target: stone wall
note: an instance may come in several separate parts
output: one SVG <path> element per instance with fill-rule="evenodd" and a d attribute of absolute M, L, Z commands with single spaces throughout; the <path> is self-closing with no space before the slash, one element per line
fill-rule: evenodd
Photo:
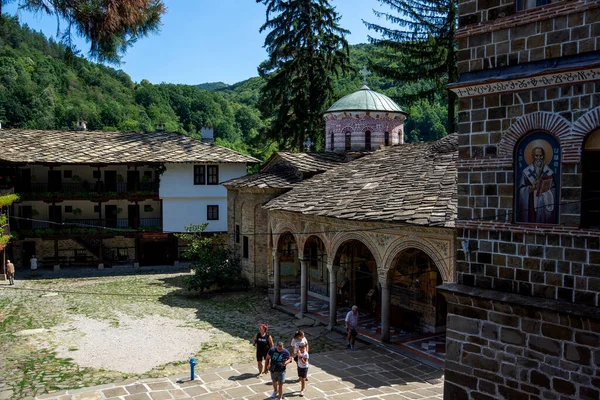
<path fill-rule="evenodd" d="M 468 82 L 459 95 L 459 129 L 457 248 L 464 249 L 457 254 L 457 283 L 441 287 L 448 302 L 445 399 L 600 399 L 598 335 L 600 324 L 600 231 L 581 228 L 582 172 L 582 147 L 588 134 L 600 127 L 600 85 L 597 78 L 597 63 L 584 64 L 577 70 L 557 70 L 555 66 L 535 63 L 542 60 L 563 61 L 574 55 L 591 55 L 600 45 L 600 2 L 584 0 L 555 2 L 546 6 L 515 12 L 515 2 L 506 0 L 460 1 L 459 66 L 462 82 Z M 518 213 L 516 164 L 523 163 L 524 154 L 516 150 L 537 132 L 555 140 L 560 151 L 551 157 L 554 171 L 561 170 L 553 182 L 557 194 L 554 205 L 560 209 L 552 222 L 519 222 Z M 486 72 L 481 70 L 523 65 L 528 76 L 503 76 L 509 69 Z"/>
<path fill-rule="evenodd" d="M 331 133 L 334 133 L 334 151 L 345 151 L 345 142 L 346 132 L 351 132 L 351 150 L 355 151 L 368 150 L 375 150 L 384 145 L 385 141 L 385 132 L 389 132 L 389 145 L 395 145 L 403 143 L 403 135 L 404 137 L 403 125 L 404 117 L 394 119 L 389 117 L 375 118 L 368 116 L 347 116 L 335 119 L 331 118 L 326 120 L 325 151 L 331 151 Z M 365 131 L 371 131 L 371 149 L 365 149 Z"/>
<path fill-rule="evenodd" d="M 537 302 L 521 296 L 514 296 L 514 302 L 491 298 L 480 297 L 476 291 L 463 294 L 457 291 L 453 291 L 445 296 L 448 301 L 448 321 L 444 399 L 468 399 L 491 400 L 501 398 L 513 400 L 546 399 L 600 399 L 600 333 L 600 320 L 582 316 L 573 307 L 553 310 L 536 307 Z"/>
<path fill-rule="evenodd" d="M 282 192 L 280 191 L 248 190 L 228 188 L 228 229 L 230 246 L 239 253 L 242 263 L 242 275 L 247 278 L 252 286 L 259 287 L 268 287 L 269 283 L 270 265 L 271 256 L 269 243 L 268 214 L 267 210 L 262 209 L 262 205 Z M 243 257 L 243 236 L 248 237 L 248 258 Z M 236 241 L 236 226 L 240 228 L 239 242 Z"/>
<path fill-rule="evenodd" d="M 499 67 L 595 51 L 600 48 L 600 12 L 596 1 L 561 1 L 539 8 L 515 12 L 515 2 L 511 0 L 472 0 L 459 2 L 459 28 L 457 36 L 459 42 L 458 65 L 459 73 L 470 72 Z"/>

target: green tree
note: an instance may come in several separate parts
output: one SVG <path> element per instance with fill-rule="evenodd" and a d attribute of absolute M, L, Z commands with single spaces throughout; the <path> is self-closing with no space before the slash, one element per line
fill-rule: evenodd
<path fill-rule="evenodd" d="M 424 81 L 429 84 L 416 86 L 413 96 L 433 102 L 436 94 L 441 94 L 444 101 L 448 106 L 448 131 L 453 132 L 456 128 L 456 119 L 455 115 L 456 101 L 455 95 L 447 88 L 447 83 L 457 81 L 457 44 L 455 36 L 457 25 L 457 0 L 377 0 L 391 8 L 392 12 L 382 12 L 374 10 L 376 16 L 400 27 L 395 29 L 378 24 L 363 21 L 368 28 L 380 34 L 381 38 L 369 38 L 379 49 L 377 56 L 387 58 L 390 62 L 386 65 L 371 62 L 369 67 L 385 77 L 403 82 L 413 82 Z"/>
<path fill-rule="evenodd" d="M 209 237 L 203 236 L 203 233 L 206 228 L 207 224 L 191 225 L 185 227 L 186 233 L 175 235 L 189 245 L 183 255 L 191 261 L 191 267 L 193 274 L 187 281 L 187 286 L 188 290 L 197 290 L 202 291 L 210 289 L 215 289 L 222 290 L 226 288 L 231 289 L 248 288 L 249 282 L 241 276 L 242 271 L 241 262 L 238 255 L 232 252 L 226 245 L 227 239 L 225 235 Z"/>
<path fill-rule="evenodd" d="M 349 70 L 349 51 L 347 42 L 344 36 L 350 32 L 338 26 L 339 16 L 327 0 L 255 0 L 266 5 L 266 21 L 259 32 L 268 31 L 265 41 L 268 57 L 258 68 L 259 75 L 265 80 L 259 101 L 259 107 L 264 118 L 273 118 L 267 131 L 268 135 L 279 140 L 281 147 L 291 149 L 301 149 L 306 136 L 310 137 L 314 143 L 322 134 L 324 125 L 321 114 L 330 102 L 334 87 L 333 76 Z"/>
<path fill-rule="evenodd" d="M 127 49 L 137 40 L 157 31 L 160 25 L 162 16 L 166 11 L 162 0 L 19 0 L 19 7 L 26 10 L 37 13 L 42 12 L 66 21 L 67 28 L 61 34 L 63 41 L 72 48 L 73 29 L 79 36 L 84 37 L 90 44 L 90 55 L 101 61 L 118 62 Z M 0 14 L 2 1 L 7 4 L 8 0 L 0 0 Z"/>

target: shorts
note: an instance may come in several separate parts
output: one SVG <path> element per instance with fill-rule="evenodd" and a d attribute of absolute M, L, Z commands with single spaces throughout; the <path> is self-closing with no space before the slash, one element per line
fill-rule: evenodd
<path fill-rule="evenodd" d="M 298 367 L 297 370 L 299 379 L 300 378 L 307 378 L 308 368 L 302 368 Z"/>
<path fill-rule="evenodd" d="M 256 359 L 257 361 L 261 361 L 265 360 L 268 353 L 268 349 L 263 352 L 257 350 L 256 355 Z"/>
<path fill-rule="evenodd" d="M 357 336 L 357 332 L 356 329 L 352 328 L 353 329 L 348 329 L 349 333 L 350 333 L 351 337 L 355 337 Z"/>
<path fill-rule="evenodd" d="M 285 383 L 285 378 L 286 372 L 285 370 L 283 371 L 279 371 L 271 372 L 271 379 L 273 383 L 278 382 Z"/>

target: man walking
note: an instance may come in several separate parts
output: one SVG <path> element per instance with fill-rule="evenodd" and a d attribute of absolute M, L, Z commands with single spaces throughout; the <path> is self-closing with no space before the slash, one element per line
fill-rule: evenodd
<path fill-rule="evenodd" d="M 346 314 L 345 322 L 347 330 L 347 342 L 348 340 L 347 348 L 354 350 L 355 346 L 355 340 L 357 335 L 358 319 L 358 308 L 355 304 L 351 310 Z"/>
<path fill-rule="evenodd" d="M 7 260 L 6 263 L 6 272 L 8 276 L 9 282 L 10 285 L 14 285 L 14 281 L 15 269 L 14 264 L 9 261 L 11 260 Z"/>
<path fill-rule="evenodd" d="M 289 351 L 284 346 L 283 342 L 278 342 L 276 347 L 270 349 L 267 355 L 265 369 L 270 371 L 274 391 L 270 398 L 276 398 L 279 393 L 279 399 L 283 399 L 283 384 L 285 380 L 286 365 L 292 361 Z"/>

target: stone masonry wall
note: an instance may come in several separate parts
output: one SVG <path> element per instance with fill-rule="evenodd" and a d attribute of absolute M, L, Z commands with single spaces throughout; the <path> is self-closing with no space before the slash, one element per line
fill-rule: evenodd
<path fill-rule="evenodd" d="M 381 118 L 374 118 L 367 116 L 363 116 L 360 118 L 344 117 L 336 119 L 326 119 L 325 151 L 331 151 L 331 133 L 334 133 L 334 151 L 345 151 L 345 132 L 351 132 L 351 150 L 357 151 L 368 150 L 375 150 L 384 145 L 385 132 L 389 132 L 389 145 L 395 145 L 403 143 L 403 119 Z M 371 149 L 365 149 L 365 131 L 371 131 Z"/>
<path fill-rule="evenodd" d="M 453 293 L 446 296 L 448 303 L 448 321 L 444 399 L 465 399 L 494 400 L 500 398 L 515 400 L 546 399 L 600 399 L 600 320 L 575 315 L 571 312 L 552 311 L 536 308 L 534 302 L 526 306 Z"/>
<path fill-rule="evenodd" d="M 256 287 L 268 287 L 269 263 L 270 257 L 268 241 L 270 236 L 268 232 L 268 211 L 261 208 L 266 202 L 275 197 L 278 193 L 266 193 L 262 191 L 256 192 L 242 190 L 228 189 L 228 221 L 229 243 L 239 253 L 242 263 L 242 274 L 249 280 L 250 284 Z M 243 258 L 243 236 L 248 236 L 248 258 Z M 240 229 L 239 243 L 236 243 L 236 224 Z"/>
<path fill-rule="evenodd" d="M 515 13 L 513 0 L 473 0 L 460 2 L 459 9 L 465 14 L 460 16 L 457 38 L 459 43 L 458 64 L 459 73 L 463 73 L 536 61 L 596 51 L 600 49 L 600 9 L 597 1 L 563 1 L 548 5 L 540 9 L 526 10 Z M 494 19 L 493 23 L 473 24 L 490 20 Z M 498 18 L 499 15 L 511 15 L 510 17 Z"/>

